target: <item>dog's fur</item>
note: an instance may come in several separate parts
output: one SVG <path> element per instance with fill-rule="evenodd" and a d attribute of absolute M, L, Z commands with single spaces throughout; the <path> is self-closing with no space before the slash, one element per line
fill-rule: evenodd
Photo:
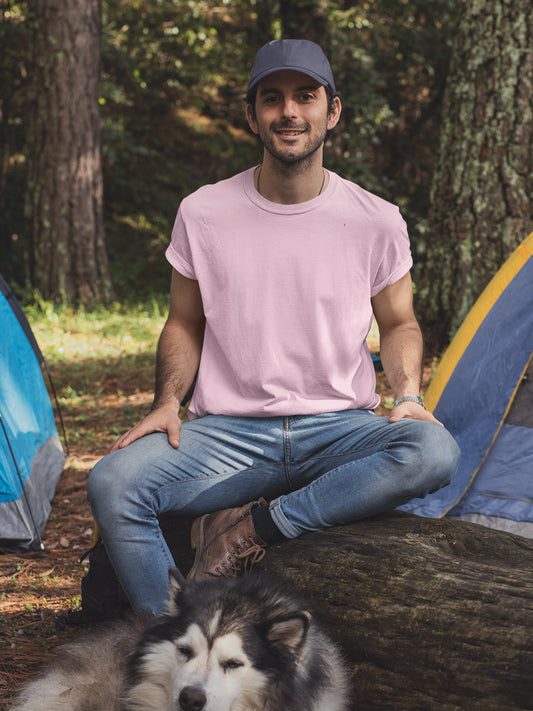
<path fill-rule="evenodd" d="M 342 711 L 348 708 L 349 698 L 348 674 L 339 653 L 305 608 L 270 581 L 256 576 L 202 583 L 185 582 L 177 571 L 171 571 L 170 592 L 166 614 L 146 620 L 136 618 L 121 622 L 64 646 L 57 659 L 41 676 L 24 687 L 12 711 L 303 711 Z"/>

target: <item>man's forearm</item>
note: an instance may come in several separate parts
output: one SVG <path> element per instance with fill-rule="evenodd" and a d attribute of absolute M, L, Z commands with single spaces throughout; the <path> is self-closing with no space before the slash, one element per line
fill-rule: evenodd
<path fill-rule="evenodd" d="M 392 329 L 387 333 L 381 335 L 380 354 L 385 373 L 396 398 L 420 394 L 421 383 L 423 346 L 422 336 L 417 323 L 400 325 Z"/>
<path fill-rule="evenodd" d="M 158 345 L 156 361 L 156 378 L 154 399 L 152 410 L 168 404 L 175 405 L 177 411 L 192 383 L 197 372 L 199 364 L 203 337 L 203 327 L 198 324 L 194 327 L 175 321 L 167 321 L 161 334 Z"/>

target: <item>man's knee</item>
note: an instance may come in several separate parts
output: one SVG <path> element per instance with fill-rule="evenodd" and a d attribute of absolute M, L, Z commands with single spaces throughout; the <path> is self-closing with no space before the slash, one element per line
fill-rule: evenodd
<path fill-rule="evenodd" d="M 457 443 L 450 433 L 443 427 L 438 426 L 438 433 L 433 433 L 428 443 L 427 451 L 427 455 L 430 460 L 429 465 L 435 472 L 440 474 L 442 480 L 440 486 L 444 485 L 450 482 L 456 474 L 459 464 L 461 453 L 460 449 Z"/>
<path fill-rule="evenodd" d="M 89 475 L 87 482 L 87 497 L 90 504 L 95 515 L 100 507 L 107 505 L 111 505 L 120 498 L 120 484 L 121 480 L 120 471 L 113 466 L 113 455 L 107 455 L 98 462 L 93 468 Z"/>
<path fill-rule="evenodd" d="M 437 490 L 450 483 L 458 469 L 460 457 L 460 450 L 455 440 L 447 430 L 439 425 L 420 421 L 412 421 L 420 424 L 413 427 L 413 435 L 410 461 L 407 468 L 408 472 L 407 479 L 413 487 L 412 496 L 420 497 Z"/>
<path fill-rule="evenodd" d="M 129 507 L 130 503 L 134 503 L 139 495 L 138 482 L 143 470 L 142 460 L 133 458 L 127 449 L 116 451 L 102 458 L 94 467 L 87 480 L 87 497 L 93 511 L 95 518 L 118 515 Z"/>

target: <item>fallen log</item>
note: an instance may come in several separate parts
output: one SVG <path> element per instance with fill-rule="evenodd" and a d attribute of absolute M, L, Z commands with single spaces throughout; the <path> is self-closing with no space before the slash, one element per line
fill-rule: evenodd
<path fill-rule="evenodd" d="M 312 534 L 272 547 L 257 568 L 281 581 L 310 602 L 310 607 L 339 641 L 353 667 L 356 704 L 353 709 L 388 711 L 502 711 L 533 709 L 533 541 L 462 521 L 427 519 L 400 512 L 393 512 L 374 518 Z"/>

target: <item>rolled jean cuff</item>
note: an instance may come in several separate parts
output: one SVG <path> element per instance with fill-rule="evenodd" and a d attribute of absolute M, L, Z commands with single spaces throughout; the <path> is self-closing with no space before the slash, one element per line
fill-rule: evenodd
<path fill-rule="evenodd" d="M 291 539 L 296 538 L 301 534 L 287 519 L 283 513 L 281 507 L 281 503 L 280 499 L 277 499 L 271 503 L 269 509 L 270 513 L 275 524 L 283 535 L 287 538 Z"/>

